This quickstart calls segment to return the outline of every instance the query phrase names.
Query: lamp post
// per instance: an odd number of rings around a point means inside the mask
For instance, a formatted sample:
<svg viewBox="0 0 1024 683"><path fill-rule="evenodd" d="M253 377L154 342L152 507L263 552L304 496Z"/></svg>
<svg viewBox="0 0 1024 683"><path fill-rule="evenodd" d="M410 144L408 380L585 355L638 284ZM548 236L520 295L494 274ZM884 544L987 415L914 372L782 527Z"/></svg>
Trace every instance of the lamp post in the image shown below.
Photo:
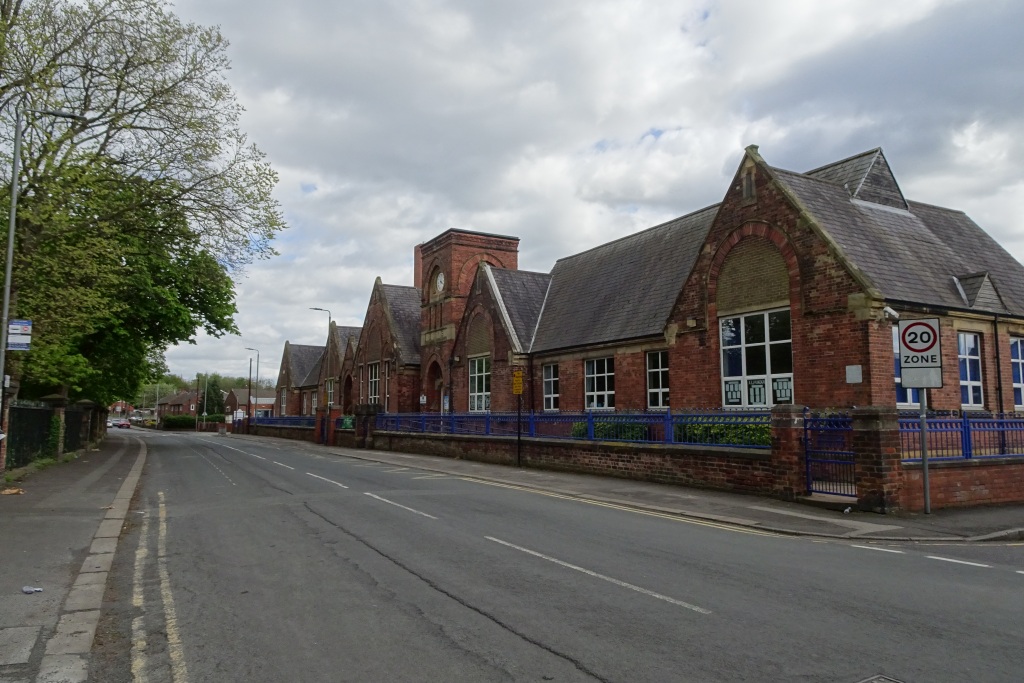
<svg viewBox="0 0 1024 683"><path fill-rule="evenodd" d="M256 352L257 355L256 388L255 405L254 412L258 420L258 400L259 378L259 366L260 354L259 350L251 347L244 347L248 350ZM252 400L252 395L250 395L250 400Z"/></svg>
<svg viewBox="0 0 1024 683"><path fill-rule="evenodd" d="M328 313L328 334L325 352L327 359L325 393L325 401L327 405L327 419L330 420L331 410L333 403L333 378L331 375L331 350L330 346L331 338L331 329L332 315L329 309L314 307L310 307L310 310L322 311ZM330 391L326 391L329 385Z"/></svg>
<svg viewBox="0 0 1024 683"><path fill-rule="evenodd" d="M6 409L6 354L8 337L9 313L15 237L17 203L19 192L19 181L23 120L25 112L86 122L86 117L61 110L38 110L17 108L16 112L12 162L11 189L9 220L2 314L2 321L0 321L0 418L5 421ZM4 458L0 458L0 470L5 465Z"/></svg>
<svg viewBox="0 0 1024 683"><path fill-rule="evenodd" d="M251 399L252 393L252 359L250 356L249 361L248 388L247 395L247 406L246 415L247 421L252 419L252 403Z"/></svg>

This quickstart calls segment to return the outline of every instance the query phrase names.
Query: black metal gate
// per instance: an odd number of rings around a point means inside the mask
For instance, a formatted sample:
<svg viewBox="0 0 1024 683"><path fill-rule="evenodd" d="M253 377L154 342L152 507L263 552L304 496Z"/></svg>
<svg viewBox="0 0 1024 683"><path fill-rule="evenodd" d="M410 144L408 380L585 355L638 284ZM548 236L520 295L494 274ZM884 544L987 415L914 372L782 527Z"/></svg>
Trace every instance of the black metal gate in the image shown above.
<svg viewBox="0 0 1024 683"><path fill-rule="evenodd" d="M852 447L852 416L841 414L818 415L805 411L804 421L805 433L804 437L807 493L823 493L856 497L855 459Z"/></svg>

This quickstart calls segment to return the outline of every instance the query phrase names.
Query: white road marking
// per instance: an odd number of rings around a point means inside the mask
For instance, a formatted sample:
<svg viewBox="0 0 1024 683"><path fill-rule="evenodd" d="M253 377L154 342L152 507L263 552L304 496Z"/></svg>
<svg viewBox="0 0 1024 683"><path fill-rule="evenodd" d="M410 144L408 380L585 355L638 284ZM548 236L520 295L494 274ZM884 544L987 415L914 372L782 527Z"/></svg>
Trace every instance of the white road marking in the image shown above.
<svg viewBox="0 0 1024 683"><path fill-rule="evenodd" d="M350 487L348 487L340 483L323 477L309 472L305 473L310 476L336 485L342 488L346 489Z"/></svg>
<svg viewBox="0 0 1024 683"><path fill-rule="evenodd" d="M287 465L283 463L276 461L272 461L273 463L291 470L293 470L296 468Z"/></svg>
<svg viewBox="0 0 1024 683"><path fill-rule="evenodd" d="M433 474L427 475L414 477L411 479L436 479L445 478L448 476L444 474Z"/></svg>
<svg viewBox="0 0 1024 683"><path fill-rule="evenodd" d="M929 559L944 561L954 563L972 566L986 568L990 568L990 565L966 561L949 558L938 556L925 556Z"/></svg>
<svg viewBox="0 0 1024 683"><path fill-rule="evenodd" d="M199 455L223 476L230 482L232 486L236 485L225 472L224 472L215 464L204 455L205 454L200 453Z"/></svg>
<svg viewBox="0 0 1024 683"><path fill-rule="evenodd" d="M904 554L904 551L885 548L870 546L859 545L855 545L851 544L851 547L858 548L873 550L884 552L899 554Z"/></svg>
<svg viewBox="0 0 1024 683"><path fill-rule="evenodd" d="M406 471L410 468L406 467L403 467L401 468L385 470L383 471L386 473L390 473Z"/></svg>
<svg viewBox="0 0 1024 683"><path fill-rule="evenodd" d="M1019 570L1015 573L1021 574L1024 574L1024 571Z"/></svg>
<svg viewBox="0 0 1024 683"><path fill-rule="evenodd" d="M144 515L141 522L139 544L136 551L133 575L133 587L132 604L135 609L141 612L144 606L143 583L144 566L148 555L149 519L148 515ZM144 617L140 615L133 618L132 623L131 668L134 683L147 683L146 660L145 654L148 647L148 643L144 627Z"/></svg>
<svg viewBox="0 0 1024 683"><path fill-rule="evenodd" d="M164 492L159 491L159 500L158 566L160 579L161 594L164 605L164 614L166 625L166 632L173 679L174 683L188 683L188 676L177 620L175 605L169 579L166 560L167 554L166 544L167 522L167 516Z"/></svg>
<svg viewBox="0 0 1024 683"><path fill-rule="evenodd" d="M242 450L222 443L220 441L216 441L217 445L248 455L255 457L262 460L266 460L266 458Z"/></svg>
<svg viewBox="0 0 1024 683"><path fill-rule="evenodd" d="M601 579L622 587L695 611L702 614L712 614L710 610L663 595L598 573L557 559L540 553L487 535L486 539L528 554L583 573L590 576Z"/></svg>
<svg viewBox="0 0 1024 683"><path fill-rule="evenodd" d="M428 514L402 505L386 499L371 493L367 492L364 494L373 498L406 510L419 515L433 519L439 519L436 517Z"/></svg>

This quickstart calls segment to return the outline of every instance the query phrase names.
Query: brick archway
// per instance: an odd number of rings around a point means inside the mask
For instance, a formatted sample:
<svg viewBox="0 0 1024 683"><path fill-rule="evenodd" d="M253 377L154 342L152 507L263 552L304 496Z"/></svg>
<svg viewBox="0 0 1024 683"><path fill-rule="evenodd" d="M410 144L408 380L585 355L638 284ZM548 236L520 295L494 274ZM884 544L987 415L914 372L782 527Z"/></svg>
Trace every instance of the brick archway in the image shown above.
<svg viewBox="0 0 1024 683"><path fill-rule="evenodd" d="M800 269L796 254L787 236L782 230L763 222L749 222L730 233L719 246L708 269L707 290L707 302L712 319L717 317L717 305L718 283L726 258L740 242L749 239L758 239L772 244L779 252L785 262L789 278L789 299L792 306L800 302Z"/></svg>

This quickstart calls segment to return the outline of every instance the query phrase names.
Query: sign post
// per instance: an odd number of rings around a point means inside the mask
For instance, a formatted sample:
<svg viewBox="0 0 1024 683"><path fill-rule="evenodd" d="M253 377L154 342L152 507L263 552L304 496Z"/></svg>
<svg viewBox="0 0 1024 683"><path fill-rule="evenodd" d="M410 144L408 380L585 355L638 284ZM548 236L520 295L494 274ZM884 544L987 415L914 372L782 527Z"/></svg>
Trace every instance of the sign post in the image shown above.
<svg viewBox="0 0 1024 683"><path fill-rule="evenodd" d="M521 467L521 419L522 409L523 379L524 374L522 370L515 370L512 374L512 386L513 394L517 396L517 444L516 467Z"/></svg>
<svg viewBox="0 0 1024 683"><path fill-rule="evenodd" d="M931 514L929 475L927 453L927 388L942 388L942 359L940 337L939 318L900 321L898 325L899 349L899 357L901 373L901 383L904 388L920 388L920 443L925 514Z"/></svg>

